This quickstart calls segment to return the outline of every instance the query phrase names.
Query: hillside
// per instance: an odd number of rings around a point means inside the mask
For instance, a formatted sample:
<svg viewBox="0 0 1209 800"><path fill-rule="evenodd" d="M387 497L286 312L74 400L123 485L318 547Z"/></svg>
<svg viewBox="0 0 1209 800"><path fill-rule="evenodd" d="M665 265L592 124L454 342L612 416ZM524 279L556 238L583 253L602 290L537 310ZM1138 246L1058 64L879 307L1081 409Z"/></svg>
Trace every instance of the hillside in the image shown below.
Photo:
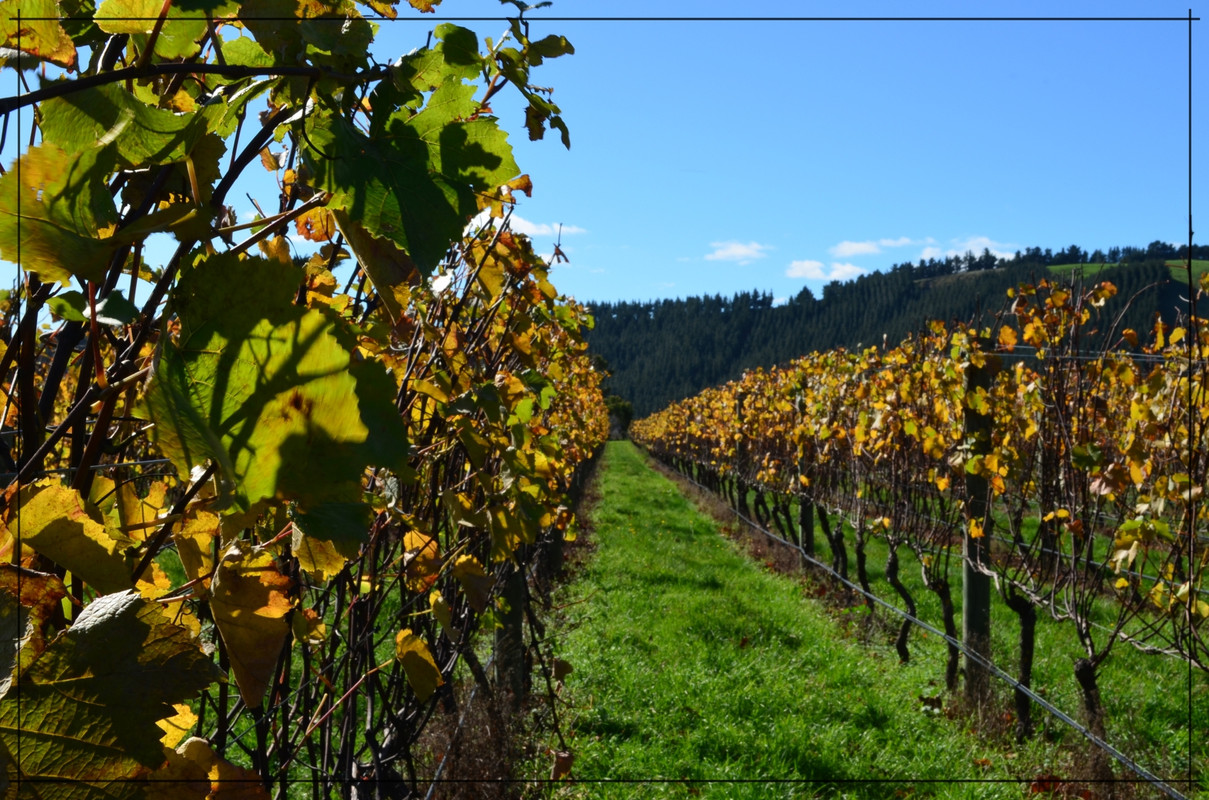
<svg viewBox="0 0 1209 800"><path fill-rule="evenodd" d="M988 321L1005 307L1007 288L1053 276L1061 268L1019 257L984 269L949 270L900 265L847 282L828 284L819 299L807 288L783 305L774 306L771 294L757 292L741 293L731 298L712 296L670 300L589 304L597 325L588 338L591 351L606 361L611 373L610 390L631 402L637 419L709 386L739 377L746 369L777 364L814 350L895 342L930 319L970 321L982 314ZM1124 312L1120 327L1132 327L1141 333L1151 329L1156 312L1171 322L1188 291L1173 280L1171 268L1162 257L1117 264L1066 264L1062 274L1078 277L1077 267L1083 267L1083 281L1112 281L1120 292L1101 312L1107 321Z"/></svg>

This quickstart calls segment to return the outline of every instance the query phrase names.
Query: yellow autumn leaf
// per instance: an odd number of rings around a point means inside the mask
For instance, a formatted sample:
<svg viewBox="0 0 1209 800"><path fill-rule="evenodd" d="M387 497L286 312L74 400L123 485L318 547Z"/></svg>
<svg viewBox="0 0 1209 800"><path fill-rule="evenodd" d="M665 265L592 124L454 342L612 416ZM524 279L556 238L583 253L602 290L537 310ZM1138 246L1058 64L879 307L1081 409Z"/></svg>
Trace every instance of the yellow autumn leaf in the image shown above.
<svg viewBox="0 0 1209 800"><path fill-rule="evenodd" d="M454 634L452 628L452 618L451 609L448 602L439 590L435 590L430 593L429 598L430 606L433 614L447 635L454 639Z"/></svg>
<svg viewBox="0 0 1209 800"><path fill-rule="evenodd" d="M414 592L422 592L428 590L436 580L441 568L441 562L437 540L419 531L409 530L404 536L404 546L405 582L408 589Z"/></svg>
<svg viewBox="0 0 1209 800"><path fill-rule="evenodd" d="M199 768L209 781L209 793L205 796L207 800L269 800L270 796L264 786L261 776L255 771L232 764L214 752L210 743L203 739L194 737L187 740L177 749L176 753L182 760Z"/></svg>
<svg viewBox="0 0 1209 800"><path fill-rule="evenodd" d="M176 713L172 716L158 721L157 726L164 732L160 742L167 748L175 748L189 733L197 723L198 717L187 704L180 703L173 706Z"/></svg>
<svg viewBox="0 0 1209 800"><path fill-rule="evenodd" d="M251 709L261 706L286 638L290 633L290 626L285 617L295 606L289 595L293 581L278 570L273 553L236 540L225 551L212 579L210 602L211 612L227 650L235 680L245 704Z"/></svg>
<svg viewBox="0 0 1209 800"><path fill-rule="evenodd" d="M444 680L426 643L408 627L399 631L396 637L396 657L403 667L409 683L419 700L424 703L439 686L443 685Z"/></svg>
<svg viewBox="0 0 1209 800"><path fill-rule="evenodd" d="M304 534L301 529L295 526L293 532L291 543L291 551L298 560L300 569L318 583L325 583L339 572L347 562L347 558L340 553L335 543Z"/></svg>
<svg viewBox="0 0 1209 800"><path fill-rule="evenodd" d="M462 555L456 561L451 572L461 585L469 603L474 610L480 613L485 610L492 584L492 580L486 573L483 567L472 555Z"/></svg>
<svg viewBox="0 0 1209 800"><path fill-rule="evenodd" d="M190 581L199 581L203 588L209 586L213 563L212 557L214 538L220 535L222 522L219 516L211 512L195 509L188 510L173 535L177 554Z"/></svg>
<svg viewBox="0 0 1209 800"><path fill-rule="evenodd" d="M106 594L132 588L131 567L125 557L125 550L135 542L115 531L109 531L89 514L77 490L59 483L33 489L32 498L24 492L19 511L9 522L19 518L21 523L21 542L83 580L99 593Z"/></svg>

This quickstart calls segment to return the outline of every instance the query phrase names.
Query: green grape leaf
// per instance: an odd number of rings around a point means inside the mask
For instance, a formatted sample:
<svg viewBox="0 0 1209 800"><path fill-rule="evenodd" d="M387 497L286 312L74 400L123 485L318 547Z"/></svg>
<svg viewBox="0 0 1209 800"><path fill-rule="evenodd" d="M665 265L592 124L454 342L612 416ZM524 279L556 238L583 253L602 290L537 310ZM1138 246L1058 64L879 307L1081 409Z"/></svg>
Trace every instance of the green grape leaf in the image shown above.
<svg viewBox="0 0 1209 800"><path fill-rule="evenodd" d="M477 36L474 32L450 23L443 23L434 29L434 38L438 41L435 46L417 50L402 57L390 67L393 88L399 93L399 104L420 99L423 93L432 91L447 82L459 82L473 79L481 72L484 61L480 54Z"/></svg>
<svg viewBox="0 0 1209 800"><path fill-rule="evenodd" d="M239 20L268 53L274 54L277 63L288 64L308 62L338 69L354 69L363 64L369 44L377 28L362 17L351 0L260 0L254 4L248 4L240 10ZM290 18L298 21L286 23Z"/></svg>
<svg viewBox="0 0 1209 800"><path fill-rule="evenodd" d="M351 344L328 313L296 306L291 302L304 273L292 265L257 258L217 255L203 260L181 279L176 306L181 328L178 344L166 343L145 399L158 444L184 474L207 459L217 459L233 491L236 505L244 511L260 500L293 500L310 512L327 502L348 503L351 487L358 487L366 465L394 467L406 458L405 430L394 405L394 384L379 364L351 364Z"/></svg>
<svg viewBox="0 0 1209 800"><path fill-rule="evenodd" d="M109 154L92 146L84 150L66 151L52 144L45 144L28 150L6 174L0 177L0 257L20 264L46 281L69 282L73 276L86 280L101 280L117 245L117 240L100 238L100 232L117 222L117 212L104 182L113 164Z"/></svg>
<svg viewBox="0 0 1209 800"><path fill-rule="evenodd" d="M106 297L96 302L96 319L101 324L120 327L131 323L138 319L141 313L138 307L125 298L120 291L113 291ZM90 318L91 310L86 305L82 313L85 318Z"/></svg>
<svg viewBox="0 0 1209 800"><path fill-rule="evenodd" d="M66 321L75 322L83 322L87 319L85 312L88 302L81 292L72 290L47 299L47 306L55 316Z"/></svg>
<svg viewBox="0 0 1209 800"><path fill-rule="evenodd" d="M32 497L23 492L20 510L20 541L82 579L100 593L118 592L132 587L131 568L125 557L125 550L134 544L132 540L106 530L104 526L89 515L77 490L63 485L51 485L39 488L32 486ZM16 536L17 532L11 519L9 531Z"/></svg>
<svg viewBox="0 0 1209 800"><path fill-rule="evenodd" d="M338 227L358 263L365 272L392 322L397 323L403 316L410 286L418 281L418 273L413 262L393 241L372 235L344 209L334 209L332 213Z"/></svg>
<svg viewBox="0 0 1209 800"><path fill-rule="evenodd" d="M131 590L101 597L88 605L65 634L53 642L24 672L0 702L0 761L5 763L8 780L38 787L36 796L48 800L109 800L141 797L146 786L136 781L164 763L164 753L157 721L175 715L172 705L190 699L220 676L189 631L171 624L161 607Z"/></svg>
<svg viewBox="0 0 1209 800"><path fill-rule="evenodd" d="M192 114L179 114L147 105L115 83L74 91L62 97L50 99L41 105L41 130L44 140L57 145L66 153L84 154L97 149L98 141L110 144L102 150L113 152L119 166L130 168L183 161L195 149L199 140L234 112L224 102L202 107Z"/></svg>
<svg viewBox="0 0 1209 800"><path fill-rule="evenodd" d="M75 46L60 22L61 13L55 0L4 0L0 5L0 47L50 62L67 69L73 69L76 65L77 56ZM21 17L18 25L18 11Z"/></svg>
<svg viewBox="0 0 1209 800"><path fill-rule="evenodd" d="M131 34L137 37L136 48L141 52L147 43L151 32L164 8L163 0L103 0L97 9L94 20L99 28L108 33L120 33ZM155 43L155 55L160 58L171 60L192 57L201 51L197 41L205 34L208 25L206 17L195 10L186 11L173 2L168 8L168 12Z"/></svg>
<svg viewBox="0 0 1209 800"><path fill-rule="evenodd" d="M256 40L246 37L241 37L224 41L220 46L225 63L243 66L262 67L268 67L274 65L274 60Z"/></svg>
<svg viewBox="0 0 1209 800"><path fill-rule="evenodd" d="M333 194L329 207L346 210L370 235L389 239L404 249L423 274L429 274L477 210L476 191L503 184L520 173L505 135L489 117L465 120L476 112L473 87L452 82L435 91L424 108L416 114L396 113L383 127L383 135L368 137L342 117L326 112L315 112L308 118L310 146L303 153L316 177L316 186Z"/></svg>

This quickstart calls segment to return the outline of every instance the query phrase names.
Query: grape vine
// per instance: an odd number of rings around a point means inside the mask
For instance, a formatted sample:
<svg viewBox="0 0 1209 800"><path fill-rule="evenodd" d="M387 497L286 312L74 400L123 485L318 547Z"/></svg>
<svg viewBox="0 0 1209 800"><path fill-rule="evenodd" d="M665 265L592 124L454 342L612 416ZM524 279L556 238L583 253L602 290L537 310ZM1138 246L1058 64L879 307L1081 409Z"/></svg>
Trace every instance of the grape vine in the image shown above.
<svg viewBox="0 0 1209 800"><path fill-rule="evenodd" d="M450 23L436 26L427 45L383 66L367 54L378 24L399 14L391 0L276 0L177 4L119 0L90 4L5 0L0 6L5 67L25 89L0 101L5 126L23 111L34 119L33 134L0 179L0 257L21 267L21 282L4 297L0 330L0 467L7 483L0 504L0 641L0 785L5 797L104 798L286 795L300 783L317 796L358 796L362 784L407 797L433 777L418 760L417 740L432 714L456 711L452 682L461 663L486 687L475 644L507 610L500 587L556 554L573 519L567 493L607 435L607 415L581 332L592 323L584 308L553 289L548 265L508 223L517 194L532 190L490 105L509 86L521 94L529 138L568 130L548 90L530 83L530 69L574 50L561 35L532 40L522 4L495 43ZM277 183L277 199L241 223L230 198L257 174ZM433 11L434 0L409 0L418 11ZM38 89L24 82L30 69L42 72Z"/></svg>
<svg viewBox="0 0 1209 800"><path fill-rule="evenodd" d="M852 524L858 581L868 590L864 546L869 536L883 536L890 552L885 574L908 609L915 607L909 592L897 579L900 548L918 558L927 589L938 594L948 635L958 638L949 575L954 558L961 562L963 539L984 546L989 556L976 568L993 576L1004 602L1021 617L1020 682L1029 686L1036 613L1070 621L1086 656L1074 665L1091 731L1104 738L1104 711L1095 676L1117 642L1126 642L1144 651L1185 659L1200 671L1209 670L1205 581L1209 516L1202 498L1209 462L1209 331L1194 315L1172 328L1157 320L1148 340L1097 312L1117 290L1108 282L1082 288L1043 281L1014 289L992 326L932 324L897 345L812 353L780 368L750 371L742 379L683 401L632 425L632 436L659 457L723 494L742 512L754 501L756 514L812 553L815 509L830 543L835 571L848 575L848 544L825 512L839 512ZM1082 339L1095 328L1114 348L1088 353ZM1017 697L1018 735L1029 735L1028 699ZM945 683L956 689L958 650L950 648ZM905 623L896 641L901 658L909 658ZM1201 278L1199 295L1209 294L1209 280ZM800 508L797 524L790 517L793 502Z"/></svg>

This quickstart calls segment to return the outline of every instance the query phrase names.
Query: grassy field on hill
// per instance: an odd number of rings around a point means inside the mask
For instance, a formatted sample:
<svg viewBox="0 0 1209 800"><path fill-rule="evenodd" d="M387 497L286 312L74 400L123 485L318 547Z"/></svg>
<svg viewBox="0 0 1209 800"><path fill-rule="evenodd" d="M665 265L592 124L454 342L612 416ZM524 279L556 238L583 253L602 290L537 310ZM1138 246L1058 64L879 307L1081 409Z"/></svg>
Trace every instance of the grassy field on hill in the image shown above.
<svg viewBox="0 0 1209 800"><path fill-rule="evenodd" d="M671 482L654 472L631 443L612 442L601 470L600 501L590 516L595 551L555 602L564 609L557 625L557 653L575 667L565 686L567 742L576 755L571 782L550 790L550 796L571 798L630 797L857 797L1020 798L1051 787L1038 779L1081 775L1076 736L1039 736L1019 747L1009 735L970 735L970 720L951 710L940 685L943 644L915 637L911 663L903 665L881 636L867 637L859 608L845 616L810 599L813 583L772 573L719 533L718 523L698 511Z"/></svg>
<svg viewBox="0 0 1209 800"><path fill-rule="evenodd" d="M1099 270L1119 266L1114 263L1090 263L1086 264L1073 264L1051 265L1048 270L1053 274L1065 277L1081 269L1086 278L1094 278ZM1165 262L1170 270L1172 279L1178 281L1185 281L1187 276L1185 262L1176 260L1172 260ZM1202 260L1194 259L1192 263L1194 276L1194 280L1199 280L1200 275L1209 270L1209 260Z"/></svg>

